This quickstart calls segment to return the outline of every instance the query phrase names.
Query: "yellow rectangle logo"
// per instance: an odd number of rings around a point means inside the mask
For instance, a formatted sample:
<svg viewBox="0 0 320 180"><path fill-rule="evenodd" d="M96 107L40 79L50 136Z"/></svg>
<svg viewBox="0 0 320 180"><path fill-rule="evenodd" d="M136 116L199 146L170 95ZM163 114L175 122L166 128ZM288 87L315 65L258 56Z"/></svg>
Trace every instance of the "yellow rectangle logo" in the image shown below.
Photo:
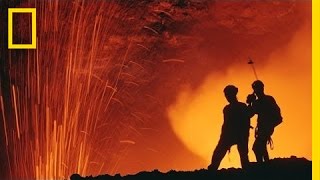
<svg viewBox="0 0 320 180"><path fill-rule="evenodd" d="M36 33L36 8L9 8L8 11L8 49L36 49L36 42L37 38ZM13 44L13 13L31 13L32 19L32 40L31 44Z"/></svg>

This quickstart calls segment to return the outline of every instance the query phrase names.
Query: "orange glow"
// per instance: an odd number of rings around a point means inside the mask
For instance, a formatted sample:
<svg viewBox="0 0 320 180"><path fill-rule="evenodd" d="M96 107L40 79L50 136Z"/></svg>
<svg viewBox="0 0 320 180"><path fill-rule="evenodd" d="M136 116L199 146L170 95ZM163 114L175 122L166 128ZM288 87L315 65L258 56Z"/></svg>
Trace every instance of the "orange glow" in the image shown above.
<svg viewBox="0 0 320 180"><path fill-rule="evenodd" d="M280 157L286 157L294 155L311 159L311 71L311 49L310 26L306 25L298 31L287 46L279 49L271 54L266 65L262 66L256 58L256 67L259 79L264 80L266 93L274 96L282 111L284 122L276 128L273 138L275 147L274 150L269 150L271 158ZM180 139L190 150L203 158L209 165L214 148L218 142L223 121L222 109L227 103L223 94L223 88L229 84L234 84L239 88L238 99L244 102L248 93L252 93L251 84L254 79L254 76L250 66L246 64L245 58L241 63L235 64L230 67L225 74L217 73L213 73L209 75L199 88L192 90L187 87L182 89L175 102L168 109L168 116L175 133ZM236 146L232 146L230 155L226 155L219 168L230 167L240 167L240 161ZM251 148L254 140L253 133L251 129L249 143L249 155L250 161L256 161ZM257 117L253 117L250 125L255 126Z"/></svg>
<svg viewBox="0 0 320 180"><path fill-rule="evenodd" d="M222 110L226 103L222 90L228 84L233 84L239 87L238 99L244 102L247 94L252 92L250 85L254 79L251 67L246 64L247 53L255 60L258 76L266 83L266 93L274 96L282 109L284 123L277 128L273 138L276 148L270 153L271 157L296 155L311 158L311 52L310 23L301 29L292 37L292 33L301 25L305 6L293 1L286 3L273 2L269 3L234 2L208 3L195 1L193 6L176 6L168 1L82 1L30 1L22 6L37 8L37 50L9 51L8 65L5 91L0 90L0 120L4 127L4 152L8 166L5 179L65 179L75 172L84 175L135 173L139 171L158 169L162 171L177 170L192 170L200 168L209 163L213 151L218 141L223 120ZM221 167L239 166L238 152L233 148L230 155L224 158ZM264 40L271 39L267 42L261 42L259 48L251 48L252 44L259 42L265 34ZM284 36L277 42L278 34L289 32ZM260 61L255 55L262 57L267 54L269 57ZM184 83L188 85L181 89L175 88ZM282 44L275 47L269 45L275 42ZM251 151L250 161L256 160ZM253 141L251 130L250 149ZM279 48L270 55L269 51ZM251 125L255 125L254 118ZM240 59L244 61L234 62Z"/></svg>

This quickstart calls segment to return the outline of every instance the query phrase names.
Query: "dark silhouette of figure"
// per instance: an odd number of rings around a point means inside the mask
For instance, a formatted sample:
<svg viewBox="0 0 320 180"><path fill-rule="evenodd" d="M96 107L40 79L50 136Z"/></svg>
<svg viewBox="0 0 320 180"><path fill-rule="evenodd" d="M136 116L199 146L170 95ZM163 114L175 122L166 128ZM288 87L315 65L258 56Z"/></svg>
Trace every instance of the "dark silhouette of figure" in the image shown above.
<svg viewBox="0 0 320 180"><path fill-rule="evenodd" d="M236 145L238 149L240 156L242 168L246 168L249 164L248 153L248 143L250 124L250 116L247 105L245 103L239 102L237 98L238 88L232 85L229 85L224 88L224 93L227 100L230 103L223 108L224 120L223 124L219 142L213 153L211 164L208 167L209 170L217 170L223 158L228 150L230 150L231 146Z"/></svg>
<svg viewBox="0 0 320 180"><path fill-rule="evenodd" d="M257 121L257 126L255 130L255 141L252 148L255 154L257 162L260 163L265 161L269 161L269 155L267 150L267 146L268 142L272 143L271 136L274 132L274 128L282 122L282 118L281 114L280 109L273 97L264 93L264 85L262 81L257 80L252 83L252 87L254 92L253 94L249 94L247 98L247 102L251 113L251 118L255 114L259 115Z"/></svg>

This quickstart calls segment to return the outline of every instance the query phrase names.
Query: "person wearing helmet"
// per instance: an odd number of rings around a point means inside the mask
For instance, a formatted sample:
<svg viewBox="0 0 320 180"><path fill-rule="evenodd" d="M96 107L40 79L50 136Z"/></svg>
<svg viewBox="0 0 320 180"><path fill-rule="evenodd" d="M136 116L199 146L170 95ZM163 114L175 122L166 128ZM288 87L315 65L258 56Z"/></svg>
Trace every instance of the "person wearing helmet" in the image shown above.
<svg viewBox="0 0 320 180"><path fill-rule="evenodd" d="M273 97L264 93L264 85L262 81L257 80L252 83L253 94L248 94L247 100L248 106L251 112L251 118L254 114L258 114L257 122L257 126L255 130L255 141L252 148L255 154L258 163L264 162L269 160L269 155L267 150L267 146L268 142L272 142L271 137L274 131L274 128L282 122L282 118L281 114L280 109Z"/></svg>
<svg viewBox="0 0 320 180"><path fill-rule="evenodd" d="M213 154L211 163L208 167L209 170L217 170L222 160L227 152L233 145L237 145L238 151L240 155L241 162L242 168L246 168L249 164L248 153L248 143L250 124L250 116L247 105L245 103L239 102L237 98L238 88L233 85L229 85L224 88L224 93L225 97L229 103L229 104L224 107L223 112L224 118L224 122L222 128L219 142L215 149Z"/></svg>

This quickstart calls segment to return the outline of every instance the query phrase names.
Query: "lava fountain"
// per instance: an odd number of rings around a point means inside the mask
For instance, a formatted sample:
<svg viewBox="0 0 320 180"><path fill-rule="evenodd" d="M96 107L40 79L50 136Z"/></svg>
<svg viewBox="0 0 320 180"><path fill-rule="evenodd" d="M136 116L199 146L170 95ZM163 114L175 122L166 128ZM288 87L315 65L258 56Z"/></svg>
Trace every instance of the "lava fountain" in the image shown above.
<svg viewBox="0 0 320 180"><path fill-rule="evenodd" d="M12 50L9 53L10 84L7 92L1 92L0 97L6 144L5 149L9 167L7 174L8 179L24 178L43 179L65 179L75 172L84 175L117 172L117 163L126 152L127 147L135 143L134 139L134 133L138 133L135 128L140 122L139 115L135 114L127 103L123 100L133 95L130 88L138 86L142 79L133 76L128 69L137 69L142 68L139 61L143 56L146 49L133 38L140 24L135 23L130 13L135 3L131 2L83 1L73 0L75 1L39 1L35 3L26 2L20 6L37 7L37 21L38 39L37 50L16 51ZM9 102L4 99L10 97ZM135 15L139 15L136 11Z"/></svg>

